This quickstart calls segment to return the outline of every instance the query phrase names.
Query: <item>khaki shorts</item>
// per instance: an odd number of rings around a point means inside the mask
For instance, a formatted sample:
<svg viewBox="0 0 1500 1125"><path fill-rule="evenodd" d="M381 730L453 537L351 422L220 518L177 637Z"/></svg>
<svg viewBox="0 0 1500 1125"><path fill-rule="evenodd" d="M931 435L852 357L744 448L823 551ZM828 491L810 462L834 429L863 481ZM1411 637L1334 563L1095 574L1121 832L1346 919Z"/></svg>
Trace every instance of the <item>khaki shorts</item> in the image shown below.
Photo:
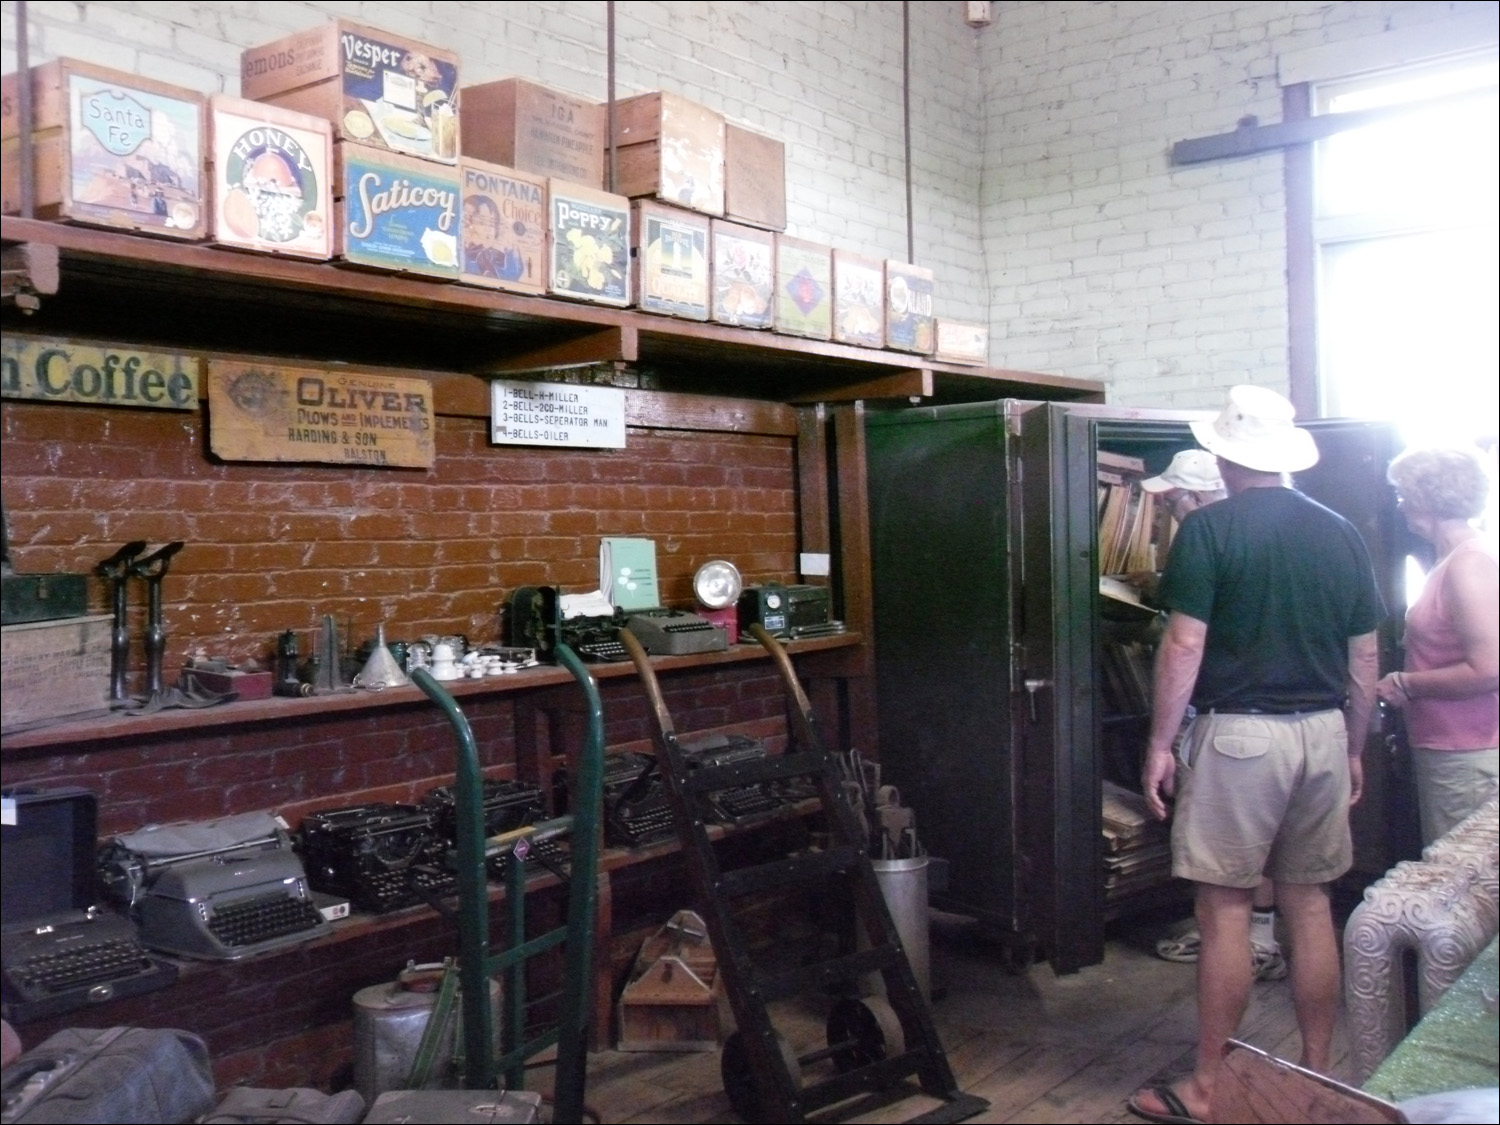
<svg viewBox="0 0 1500 1125"><path fill-rule="evenodd" d="M1179 758L1172 828L1173 874L1184 879L1227 887L1253 888L1263 876L1299 885L1327 883L1352 867L1352 843L1348 819L1350 780L1346 753L1347 735L1341 710L1296 715L1202 714L1196 718Z"/></svg>

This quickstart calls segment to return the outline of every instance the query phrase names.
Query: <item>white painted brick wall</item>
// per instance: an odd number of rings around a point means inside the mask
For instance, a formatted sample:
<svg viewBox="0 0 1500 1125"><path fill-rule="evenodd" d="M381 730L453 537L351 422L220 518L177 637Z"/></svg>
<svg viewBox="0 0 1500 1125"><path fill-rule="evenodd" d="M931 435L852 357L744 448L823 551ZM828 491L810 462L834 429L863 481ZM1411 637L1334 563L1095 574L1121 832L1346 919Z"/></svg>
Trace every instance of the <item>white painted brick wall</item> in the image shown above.
<svg viewBox="0 0 1500 1125"><path fill-rule="evenodd" d="M1179 168L1169 166L1170 146L1180 140L1230 131L1248 113L1267 123L1282 120L1277 61L1279 54L1466 15L1493 4L1292 0L1234 3L1158 0L1111 3L1003 0L980 40L986 116L982 198L993 364L1104 380L1111 402L1188 408L1218 406L1225 387L1242 380L1287 389L1287 330L1284 184L1280 154Z"/></svg>
<svg viewBox="0 0 1500 1125"><path fill-rule="evenodd" d="M907 246L901 91L902 7L891 0L808 3L792 0L722 3L634 0L617 5L617 95L665 88L696 100L786 143L789 234L873 256L905 258ZM605 5L597 0L531 0L527 3L230 0L216 3L102 2L77 3L34 0L28 5L33 63L66 55L209 92L239 90L239 51L338 14L459 52L465 84L518 74L601 101L607 96ZM957 0L912 5L914 218L917 261L937 271L940 314L983 321L986 295L978 193L983 148L978 33L964 25ZM6 2L0 27L0 66L15 69L14 6Z"/></svg>

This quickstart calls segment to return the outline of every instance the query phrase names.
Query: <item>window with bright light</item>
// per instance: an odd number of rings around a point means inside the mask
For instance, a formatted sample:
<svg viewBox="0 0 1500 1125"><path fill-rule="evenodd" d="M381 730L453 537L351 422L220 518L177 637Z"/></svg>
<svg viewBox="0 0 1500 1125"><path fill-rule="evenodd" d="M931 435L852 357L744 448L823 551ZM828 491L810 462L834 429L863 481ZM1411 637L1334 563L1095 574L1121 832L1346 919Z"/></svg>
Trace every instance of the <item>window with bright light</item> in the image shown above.
<svg viewBox="0 0 1500 1125"><path fill-rule="evenodd" d="M1497 153L1500 119L1497 115L1497 57L1494 52L1444 64L1318 86L1314 95L1314 113L1412 107L1373 124L1339 133L1316 145L1314 231L1317 254L1318 379L1324 415L1395 420L1408 443L1472 441L1493 449L1500 411L1499 292Z"/></svg>

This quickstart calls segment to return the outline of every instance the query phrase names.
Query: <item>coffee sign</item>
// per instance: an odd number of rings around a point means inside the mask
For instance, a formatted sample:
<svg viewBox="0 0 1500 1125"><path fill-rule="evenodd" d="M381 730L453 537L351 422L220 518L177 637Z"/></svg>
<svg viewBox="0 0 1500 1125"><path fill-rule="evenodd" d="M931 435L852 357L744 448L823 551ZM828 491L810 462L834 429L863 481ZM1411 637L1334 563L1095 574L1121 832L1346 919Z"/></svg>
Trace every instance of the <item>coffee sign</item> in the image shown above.
<svg viewBox="0 0 1500 1125"><path fill-rule="evenodd" d="M434 413L431 386L426 380L347 371L293 367L267 362L209 360L210 447L217 456L233 461L316 462L350 465L430 468L434 462Z"/></svg>
<svg viewBox="0 0 1500 1125"><path fill-rule="evenodd" d="M189 410L198 409L200 360L197 356L150 352L79 341L7 333L0 342L0 364L4 364L0 381L0 394L5 398L36 401L81 403L93 405Z"/></svg>

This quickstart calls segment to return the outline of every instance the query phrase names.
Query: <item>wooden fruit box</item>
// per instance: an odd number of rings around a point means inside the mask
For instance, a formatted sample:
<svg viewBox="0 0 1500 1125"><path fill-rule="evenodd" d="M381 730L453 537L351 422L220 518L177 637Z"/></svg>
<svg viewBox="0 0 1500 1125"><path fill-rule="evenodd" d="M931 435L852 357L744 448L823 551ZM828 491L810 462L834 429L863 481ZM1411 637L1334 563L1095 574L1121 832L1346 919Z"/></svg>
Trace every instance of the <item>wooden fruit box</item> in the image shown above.
<svg viewBox="0 0 1500 1125"><path fill-rule="evenodd" d="M0 658L0 728L10 730L107 710L110 683L112 615L97 615L4 626Z"/></svg>
<svg viewBox="0 0 1500 1125"><path fill-rule="evenodd" d="M553 177L597 189L604 189L606 110L604 106L521 78L510 78L464 88L461 92L466 126L462 139L462 154L544 177Z"/></svg>
<svg viewBox="0 0 1500 1125"><path fill-rule="evenodd" d="M462 202L461 235L461 282L533 294L546 293L548 234L547 180L515 169L463 156L458 164Z"/></svg>
<svg viewBox="0 0 1500 1125"><path fill-rule="evenodd" d="M622 307L631 304L631 201L622 196L551 178L549 182L549 293L591 302Z"/></svg>
<svg viewBox="0 0 1500 1125"><path fill-rule="evenodd" d="M781 333L826 340L832 336L832 247L778 235L777 242L777 285L775 330Z"/></svg>
<svg viewBox="0 0 1500 1125"><path fill-rule="evenodd" d="M662 90L624 99L615 104L616 191L629 197L653 197L708 214L724 215L725 122L721 114L688 99Z"/></svg>
<svg viewBox="0 0 1500 1125"><path fill-rule="evenodd" d="M886 284L886 346L893 349L930 355L934 347L933 306L934 274L932 270L896 260L887 260L885 264Z"/></svg>
<svg viewBox="0 0 1500 1125"><path fill-rule="evenodd" d="M217 244L233 248L325 260L333 254L333 145L331 124L325 119L219 93L209 100L210 148L209 175L212 203L210 237Z"/></svg>
<svg viewBox="0 0 1500 1125"><path fill-rule="evenodd" d="M755 329L769 329L774 323L776 252L777 235L771 232L731 223L721 219L711 219L713 268L712 273L713 299L712 318L715 322Z"/></svg>
<svg viewBox="0 0 1500 1125"><path fill-rule="evenodd" d="M947 362L959 364L984 365L988 360L988 326L945 318L935 318L935 358Z"/></svg>
<svg viewBox="0 0 1500 1125"><path fill-rule="evenodd" d="M647 200L634 202L632 264L636 302L642 310L696 320L708 320L710 297L710 219L698 213Z"/></svg>
<svg viewBox="0 0 1500 1125"><path fill-rule="evenodd" d="M459 150L459 55L434 46L344 20L337 20L243 51L241 91L245 97L322 117L335 124L338 138L447 164L456 163Z"/></svg>
<svg viewBox="0 0 1500 1125"><path fill-rule="evenodd" d="M205 98L198 92L70 59L58 59L32 68L34 203L36 216L183 240L200 240L206 232L207 184L205 173ZM12 215L21 211L19 89L16 73L0 79L0 150L0 210Z"/></svg>
<svg viewBox="0 0 1500 1125"><path fill-rule="evenodd" d="M835 249L833 257L833 339L843 343L880 348L885 344L884 324L885 306L884 291L885 271L882 261Z"/></svg>
<svg viewBox="0 0 1500 1125"><path fill-rule="evenodd" d="M414 273L454 281L459 277L459 184L457 168L417 159L385 150L343 141L335 144L335 255L345 263L374 269Z"/></svg>
<svg viewBox="0 0 1500 1125"><path fill-rule="evenodd" d="M725 132L725 198L724 213L727 218L749 225L777 231L786 229L786 186L784 145L782 141L727 122Z"/></svg>

